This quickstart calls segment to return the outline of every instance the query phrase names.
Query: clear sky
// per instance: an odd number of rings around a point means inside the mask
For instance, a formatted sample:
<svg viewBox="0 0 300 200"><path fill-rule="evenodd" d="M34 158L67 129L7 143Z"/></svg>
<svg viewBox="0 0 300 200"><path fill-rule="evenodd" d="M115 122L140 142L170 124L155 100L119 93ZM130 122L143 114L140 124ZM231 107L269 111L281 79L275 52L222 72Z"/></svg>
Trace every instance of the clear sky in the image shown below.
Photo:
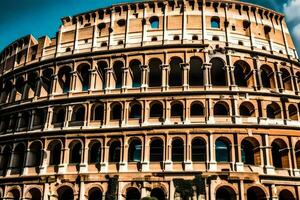
<svg viewBox="0 0 300 200"><path fill-rule="evenodd" d="M99 8L104 7L123 2L133 2L138 0L0 0L0 52L7 45L15 40L28 34L32 34L37 38L44 35L54 36L59 27L61 22L60 19L65 16L71 16L80 13ZM289 26L298 50L300 50L300 30L300 18L300 0L244 0L252 3L261 5L282 12L286 15Z"/></svg>

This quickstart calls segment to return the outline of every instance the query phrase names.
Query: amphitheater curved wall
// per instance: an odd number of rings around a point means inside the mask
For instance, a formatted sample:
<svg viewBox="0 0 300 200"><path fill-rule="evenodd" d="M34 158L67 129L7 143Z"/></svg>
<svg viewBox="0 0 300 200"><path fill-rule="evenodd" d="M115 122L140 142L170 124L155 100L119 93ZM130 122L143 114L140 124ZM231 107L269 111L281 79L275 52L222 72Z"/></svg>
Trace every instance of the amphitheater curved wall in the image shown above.
<svg viewBox="0 0 300 200"><path fill-rule="evenodd" d="M299 128L299 91L300 63L283 15L268 9L238 1L152 1L140 3L121 4L62 19L62 24L55 38L43 37L36 39L31 35L19 39L4 49L0 55L1 88L0 137L0 199L92 199L109 198L115 179L118 175L117 191L118 199L137 199L147 196L154 196L160 199L183 199L176 184L179 179L194 180L199 174L202 190L192 198L209 199L219 199L221 193L225 199L299 199L300 155Z"/></svg>

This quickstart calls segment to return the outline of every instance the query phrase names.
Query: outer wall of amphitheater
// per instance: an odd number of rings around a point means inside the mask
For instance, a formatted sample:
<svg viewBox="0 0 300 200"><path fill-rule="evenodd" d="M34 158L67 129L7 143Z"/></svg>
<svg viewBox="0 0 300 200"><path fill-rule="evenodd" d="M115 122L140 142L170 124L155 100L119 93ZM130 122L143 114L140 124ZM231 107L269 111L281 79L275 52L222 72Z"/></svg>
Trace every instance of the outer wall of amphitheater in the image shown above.
<svg viewBox="0 0 300 200"><path fill-rule="evenodd" d="M283 200L300 199L300 181L299 99L300 63L283 15L268 9L238 1L185 0L181 1L152 1L115 5L70 17L62 18L62 24L54 39L46 36L37 39L30 35L19 39L8 46L0 53L1 92L0 101L0 199L64 200L137 199L150 196L158 199L237 200Z"/></svg>

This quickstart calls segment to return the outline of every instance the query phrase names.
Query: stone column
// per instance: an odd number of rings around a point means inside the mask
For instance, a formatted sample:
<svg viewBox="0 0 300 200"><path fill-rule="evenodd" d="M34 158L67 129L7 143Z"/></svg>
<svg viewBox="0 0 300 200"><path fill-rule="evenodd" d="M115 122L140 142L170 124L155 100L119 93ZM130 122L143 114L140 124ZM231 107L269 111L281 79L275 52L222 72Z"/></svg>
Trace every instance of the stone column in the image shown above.
<svg viewBox="0 0 300 200"><path fill-rule="evenodd" d="M50 95L49 93L50 99L55 93L56 95L58 88L56 87L59 87L58 78L57 74L53 74L51 78L52 78L51 84Z"/></svg>
<svg viewBox="0 0 300 200"><path fill-rule="evenodd" d="M128 138L126 137L124 137L123 142L121 154L121 159L119 165L120 163L120 172L126 172L128 171L128 167L127 162L128 164Z"/></svg>
<svg viewBox="0 0 300 200"><path fill-rule="evenodd" d="M205 63L203 64L204 68L204 86L205 90L210 90L212 86L211 84L211 80L210 77L212 64L210 63Z"/></svg>
<svg viewBox="0 0 300 200"><path fill-rule="evenodd" d="M96 82L97 78L97 73L96 69L89 69L90 81L90 85L88 91L90 93L96 89L97 87L97 80Z"/></svg>
<svg viewBox="0 0 300 200"><path fill-rule="evenodd" d="M46 115L46 120L44 128L44 129L48 130L46 129L50 129L54 126L52 126L53 114L53 107L48 107L47 116Z"/></svg>
<svg viewBox="0 0 300 200"><path fill-rule="evenodd" d="M182 76L183 84L183 90L186 91L189 89L189 73L190 67L189 63L182 63L181 65L180 63L183 72L182 74L183 78Z"/></svg>
<svg viewBox="0 0 300 200"><path fill-rule="evenodd" d="M163 91L167 91L169 87L169 76L170 66L167 64L163 64L162 66L161 64L162 72L162 89Z"/></svg>
<svg viewBox="0 0 300 200"><path fill-rule="evenodd" d="M209 171L216 171L217 169L217 164L215 156L215 147L213 133L210 132L209 135L209 139L208 137L209 143L209 164L208 168L209 166Z"/></svg>
<svg viewBox="0 0 300 200"><path fill-rule="evenodd" d="M110 93L111 89L115 88L113 87L114 79L113 69L111 68L106 68L105 71L106 69L105 77L106 75L105 81L106 79L105 86L105 91L106 93Z"/></svg>
<svg viewBox="0 0 300 200"><path fill-rule="evenodd" d="M121 70L123 71L122 76L122 92L124 92L124 94L127 90L127 89L131 87L131 85L129 85L129 81L130 73L129 67L125 67Z"/></svg>
<svg viewBox="0 0 300 200"><path fill-rule="evenodd" d="M141 68L141 91L147 91L148 87L149 79L149 66L147 65L142 65Z"/></svg>
<svg viewBox="0 0 300 200"><path fill-rule="evenodd" d="M71 81L70 85L71 84L70 92L75 92L78 88L78 76L77 71L73 71L69 73L71 73L71 78L70 83Z"/></svg>
<svg viewBox="0 0 300 200"><path fill-rule="evenodd" d="M269 136L266 134L264 134L263 136L262 134L263 140L264 155L263 155L265 158L264 168L266 173L269 174L273 174L275 173L275 169L273 165L270 164L271 159L270 154L271 156L271 146L269 146Z"/></svg>
<svg viewBox="0 0 300 200"><path fill-rule="evenodd" d="M141 165L142 163L142 171L145 172L149 171L149 164L150 148L150 142L151 142L146 134L143 139L144 139L143 144L144 142L143 155L143 159Z"/></svg>

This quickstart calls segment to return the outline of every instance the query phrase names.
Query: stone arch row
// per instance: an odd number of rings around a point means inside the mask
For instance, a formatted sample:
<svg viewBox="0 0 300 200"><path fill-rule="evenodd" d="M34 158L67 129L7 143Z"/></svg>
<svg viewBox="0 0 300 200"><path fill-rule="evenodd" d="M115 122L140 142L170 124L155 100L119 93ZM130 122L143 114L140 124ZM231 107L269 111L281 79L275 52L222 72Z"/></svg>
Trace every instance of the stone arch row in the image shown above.
<svg viewBox="0 0 300 200"><path fill-rule="evenodd" d="M214 195L217 200L236 200L238 195L237 189L229 183L217 185ZM247 200L263 200L271 198L268 191L264 186L258 185L253 185L246 189L245 195ZM74 200L76 193L73 188L68 185L62 185L57 188L54 195L57 199L64 200ZM103 199L104 193L103 189L99 185L88 188L88 190L85 194L85 198L89 200ZM136 187L131 186L124 189L124 194L121 195L127 200L137 199L141 199L142 197L140 189ZM41 188L31 187L25 193L25 198L32 200L38 200L42 199L43 194ZM296 200L295 194L288 189L282 189L277 192L278 200ZM163 188L155 187L151 191L149 196L156 199L161 200L167 199L167 195ZM7 191L4 198L21 199L22 193L21 189L18 187L13 187Z"/></svg>
<svg viewBox="0 0 300 200"><path fill-rule="evenodd" d="M238 198L238 189L236 189L233 185L226 183L225 184L221 184L216 187L214 195L216 200L237 200ZM247 200L265 200L273 198L269 196L269 192L264 186L260 185L254 185L246 189L245 194ZM297 198L294 193L288 189L283 189L277 192L277 199L280 200L296 200Z"/></svg>
<svg viewBox="0 0 300 200"><path fill-rule="evenodd" d="M36 172L39 173L41 169L48 166L71 165L79 165L83 166L107 163L114 164L122 163L157 162L171 161L174 162L184 162L188 161L195 162L241 162L247 165L262 166L269 163L276 168L291 168L300 169L300 142L298 141L293 148L284 139L278 138L271 139L270 150L264 151L263 144L255 137L246 137L240 141L240 145L233 144L231 136L218 136L213 141L209 141L205 135L193 136L190 141L186 141L186 137L180 134L166 140L161 136L153 136L148 138L146 144L143 136L135 136L117 139L117 138L108 139L103 137L91 139L88 142L81 139L66 140L56 139L44 142L39 140L4 145L0 146L0 171L2 176L9 174L26 174L28 168L36 168ZM213 149L210 149L211 142L213 143ZM268 156L270 160L264 163ZM295 163L291 162L295 159Z"/></svg>
<svg viewBox="0 0 300 200"><path fill-rule="evenodd" d="M245 60L238 60L234 62L233 67L229 67L223 59L218 57L212 58L208 63L204 63L201 57L195 56L190 57L186 64L180 56L172 56L165 65L161 58L156 57L149 59L147 65L140 59L136 58L129 60L123 58L112 61L107 59L89 62L87 61L73 64L47 68L39 71L34 71L18 76L13 80L8 80L4 81L0 99L3 103L10 102L38 97L45 97L51 94L61 94L71 92L79 92L93 90L108 90L121 88L126 89L130 88L165 87L181 86L185 87L196 86L229 86L250 87L270 88L295 91L298 87L298 81L295 77L300 76L300 72L293 76L287 67L282 67L275 72L272 67L266 64L261 65L259 70L254 70Z"/></svg>
<svg viewBox="0 0 300 200"><path fill-rule="evenodd" d="M237 104L237 109L233 106L231 101L221 100L214 102L208 107L207 102L204 100L176 100L164 102L159 100L147 101L133 101L127 101L101 102L90 104L73 104L70 106L57 106L49 108L41 108L13 113L1 116L1 128L2 132L30 130L46 128L52 126L56 127L81 126L89 126L95 123L102 125L108 124L115 121L122 123L132 120L136 120L140 123L153 119L157 119L161 122L172 119L177 119L183 122L194 118L213 117L230 117L234 113L242 118L255 117L262 117L279 120L286 119L294 121L298 121L299 117L299 105L291 102L283 105L282 102L264 102L259 106L257 101L244 101ZM261 110L257 109L261 107Z"/></svg>

